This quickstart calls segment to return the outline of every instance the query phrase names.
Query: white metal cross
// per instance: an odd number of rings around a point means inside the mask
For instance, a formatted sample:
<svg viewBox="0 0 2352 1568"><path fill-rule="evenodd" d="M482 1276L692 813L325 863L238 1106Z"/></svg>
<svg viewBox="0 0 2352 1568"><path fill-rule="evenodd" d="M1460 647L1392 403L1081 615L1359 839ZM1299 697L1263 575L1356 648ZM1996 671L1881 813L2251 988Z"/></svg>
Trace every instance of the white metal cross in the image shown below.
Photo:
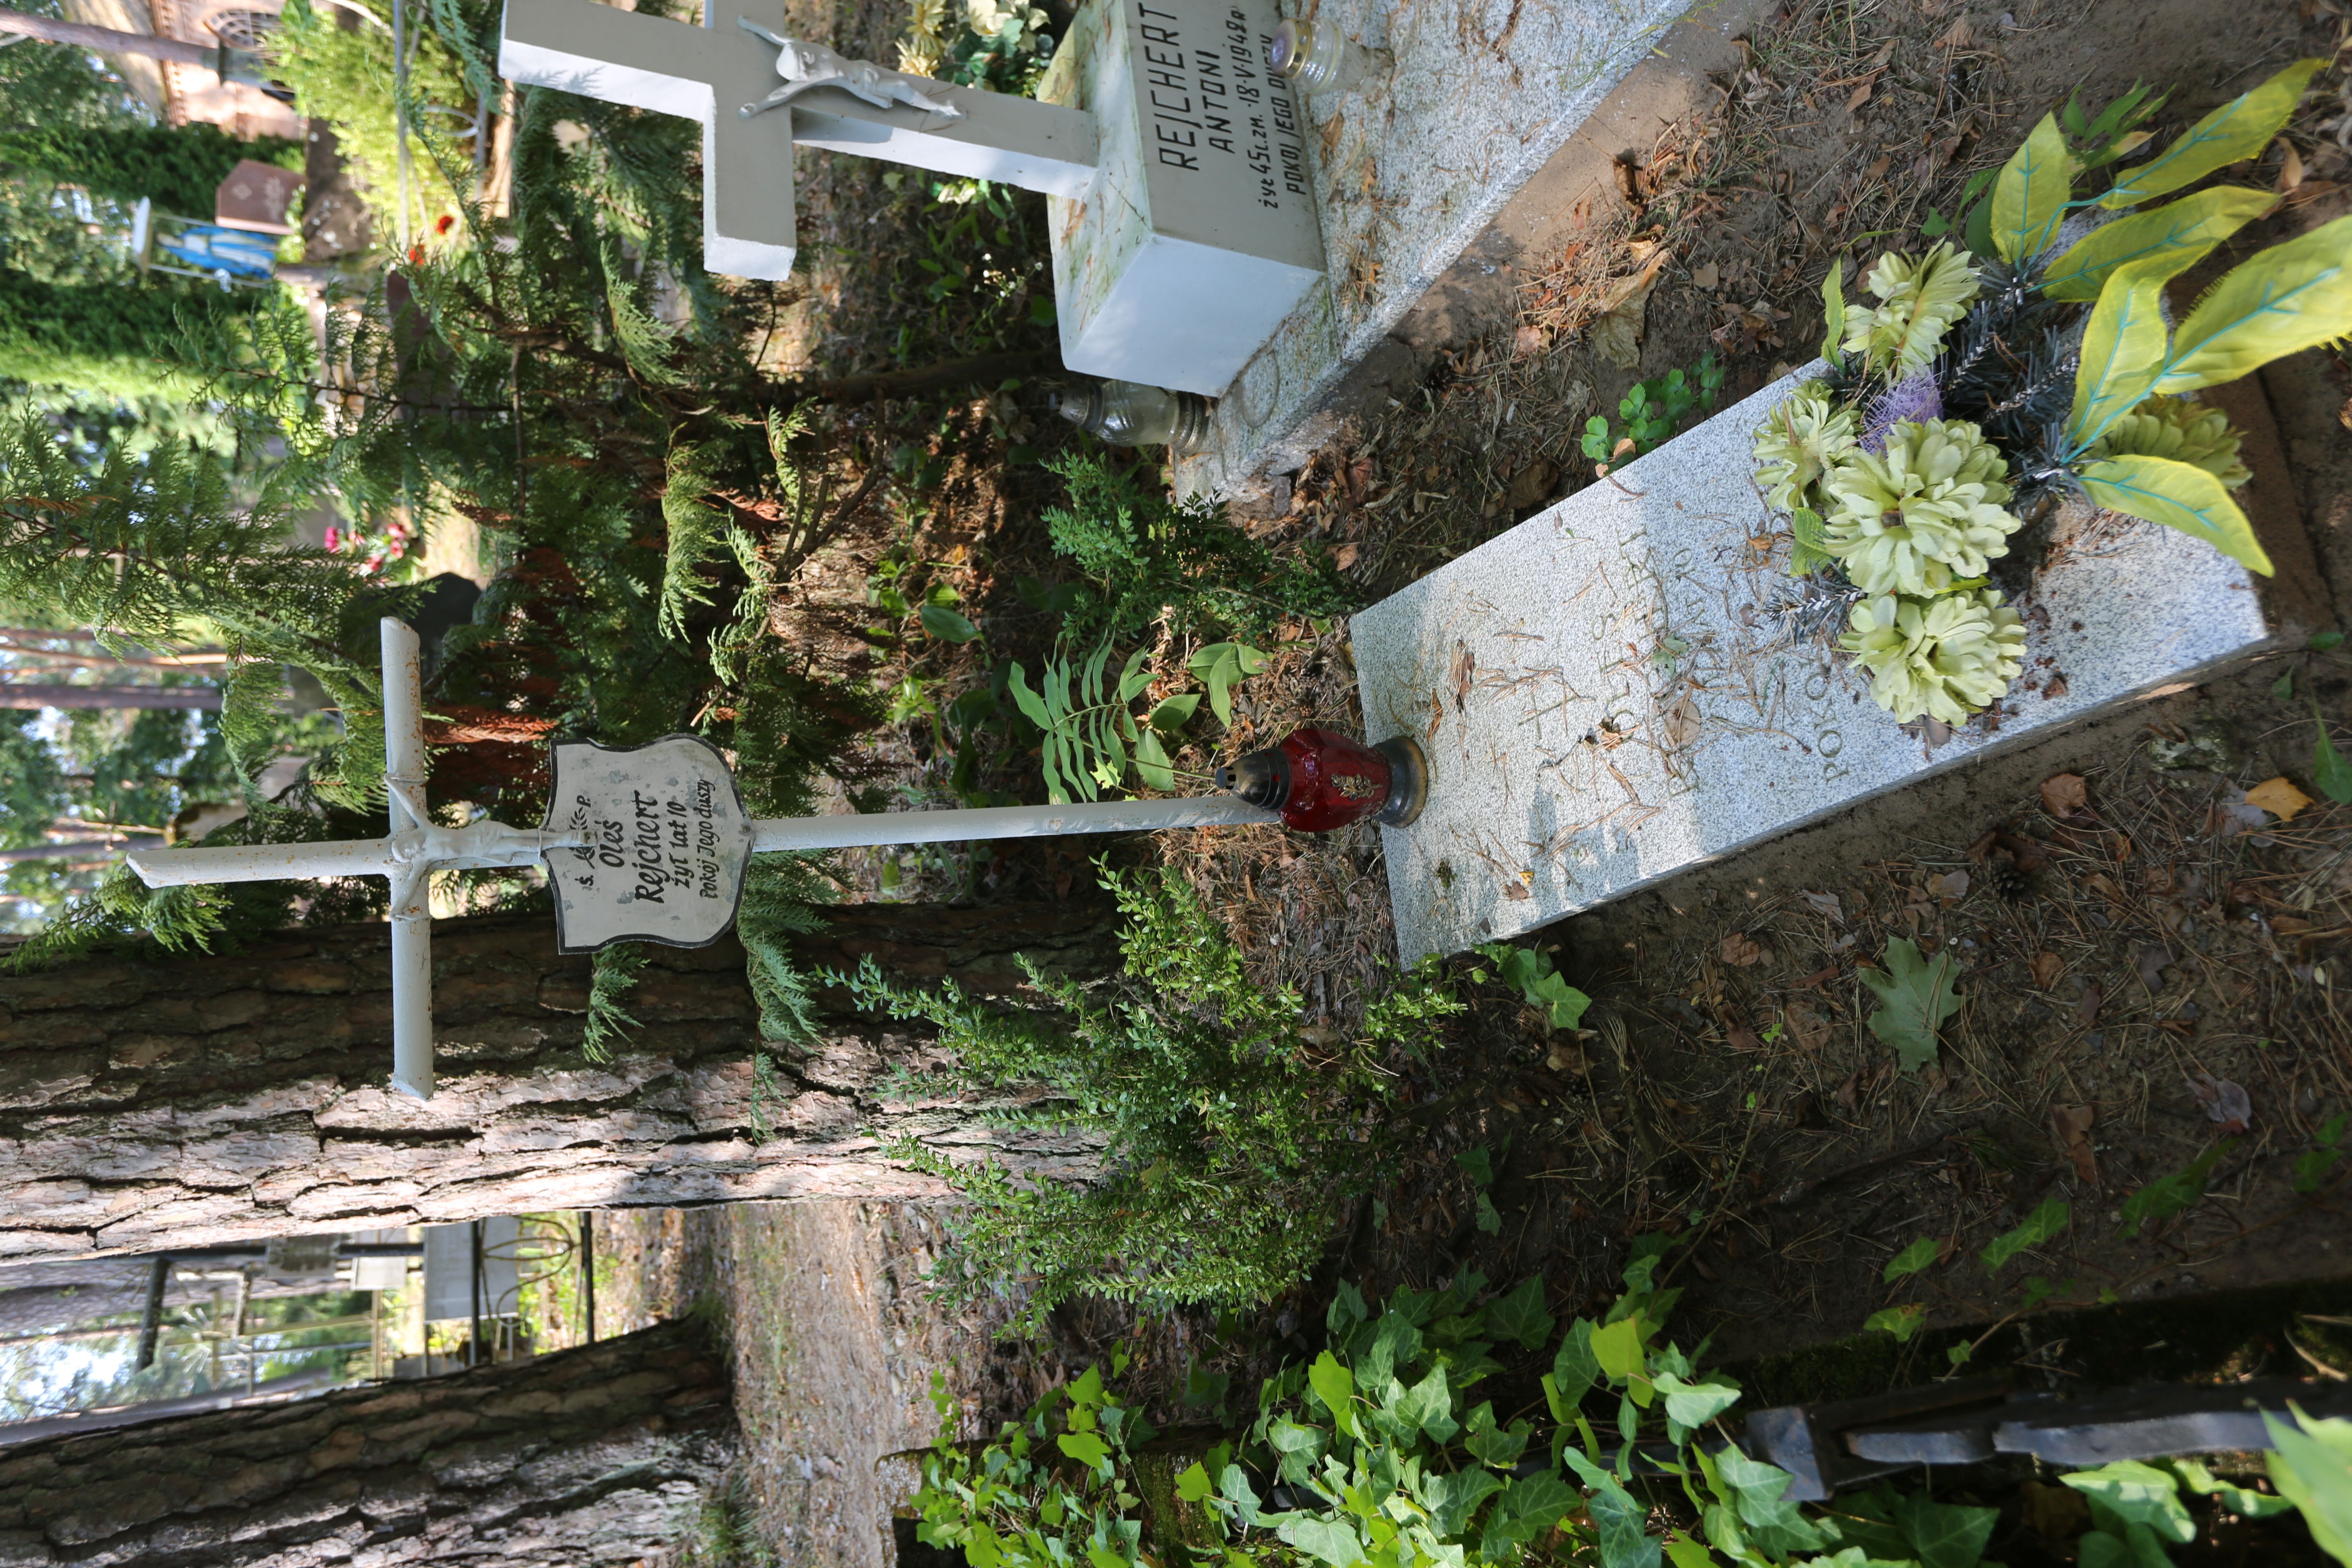
<svg viewBox="0 0 2352 1568"><path fill-rule="evenodd" d="M700 27L590 0L506 0L499 70L509 79L699 121L703 128L705 263L713 272L776 280L789 276L795 252L793 148L797 142L1080 199L1094 180L1097 156L1096 123L1090 113L1007 94L971 89L887 70L788 37L782 0L707 0Z"/></svg>
<svg viewBox="0 0 2352 1568"><path fill-rule="evenodd" d="M698 864L685 802L646 811L654 797L635 786L625 752L570 742L558 746L557 786L543 826L522 830L483 817L456 829L436 825L426 810L420 648L415 631L398 620L381 621L389 829L385 837L354 841L132 850L125 858L150 886L385 875L391 881L394 1088L427 1100L435 1088L428 878L433 870L521 867L544 861L557 888L559 916L580 920L596 933L583 947L623 939L707 942L729 928L745 866L752 853L1276 822L1276 815L1231 796L736 821L740 838L712 832ZM593 752L609 760L604 785L638 803L635 823L612 820L627 811L604 811L604 833L574 827L573 802L588 796L564 784L565 752ZM733 878L718 915L686 939L663 934L676 927L675 908L660 909L663 889L689 904L714 866ZM633 833L649 824L655 833L646 872ZM684 856L674 877L667 858L673 832ZM659 744L709 751L692 737L673 737ZM657 890L646 899L647 874Z"/></svg>

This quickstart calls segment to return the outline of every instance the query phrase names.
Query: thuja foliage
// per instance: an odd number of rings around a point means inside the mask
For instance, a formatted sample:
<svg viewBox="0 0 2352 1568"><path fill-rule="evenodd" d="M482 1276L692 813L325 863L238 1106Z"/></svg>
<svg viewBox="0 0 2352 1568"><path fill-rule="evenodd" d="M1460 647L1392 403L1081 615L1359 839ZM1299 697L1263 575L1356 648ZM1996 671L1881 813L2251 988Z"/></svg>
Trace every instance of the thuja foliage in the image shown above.
<svg viewBox="0 0 2352 1568"><path fill-rule="evenodd" d="M1264 640L1285 619L1335 616L1355 607L1353 592L1327 557L1312 550L1281 556L1232 522L1210 499L1174 501L1155 483L1147 489L1132 469L1115 466L1095 452L1077 452L1052 465L1067 487L1067 501L1045 512L1053 548L1075 565L1084 579L1064 622L1064 638L1072 647L1133 639L1163 624L1180 635L1202 630L1230 631L1246 639Z"/></svg>
<svg viewBox="0 0 2352 1568"><path fill-rule="evenodd" d="M1601 1320L1579 1318L1559 1330L1539 1279L1490 1296L1475 1270L1439 1291L1401 1290L1379 1304L1342 1283L1325 1318L1326 1347L1307 1364L1292 1363L1261 1384L1255 1407L1174 1477L1173 1500L1202 1523L1192 1530L1149 1506L1135 1456L1158 1436L1116 1386L1128 1363L1123 1353L1055 1390L982 1445L960 1443L959 1409L934 1380L942 1423L914 1502L924 1542L960 1551L973 1568L1135 1568L1169 1562L1276 1568L1499 1568L1518 1563L1633 1568L1730 1563L1745 1568L1983 1568L2000 1513L1884 1484L1811 1505L1784 1500L1792 1477L1738 1446L1739 1384L1664 1338L1676 1292L1654 1287L1664 1237L1639 1238L1624 1293ZM2089 1503L2083 1563L2160 1565L2200 1531L2186 1499L2201 1495L2248 1519L2300 1508L2323 1550L2352 1563L2352 1421L2273 1421L2272 1494L2221 1479L2194 1461L2122 1462L2057 1477ZM1497 1407L1499 1373L1544 1366L1540 1414Z"/></svg>
<svg viewBox="0 0 2352 1568"><path fill-rule="evenodd" d="M1034 998L993 1004L966 996L951 981L931 991L888 980L870 959L845 983L863 1005L934 1024L955 1066L943 1076L898 1084L897 1089L1003 1095L1003 1123L1074 1134L1099 1144L1103 1172L1090 1184L1021 1183L993 1163L955 1166L911 1143L898 1152L948 1178L974 1202L958 1237L952 1289L973 1293L1003 1279L1024 1282L1033 1320L1081 1291L1125 1300L1237 1303L1262 1301L1303 1278L1325 1246L1341 1205L1378 1179L1384 1162L1377 1129L1392 1079L1377 1068L1387 1051L1427 1052L1443 1020L1460 1011L1433 963L1403 975L1370 1006L1354 1040L1329 1051L1304 1041L1299 995L1260 989L1246 975L1239 949L1183 879L1167 872L1103 876L1125 918L1123 973L1098 990L1047 977L1028 964Z"/></svg>
<svg viewBox="0 0 2352 1568"><path fill-rule="evenodd" d="M69 122L27 123L0 132L0 166L14 174L81 185L96 195L128 204L149 198L161 212L210 220L217 188L240 161L250 160L299 167L300 142L271 136L241 141L212 124L168 125Z"/></svg>
<svg viewBox="0 0 2352 1568"><path fill-rule="evenodd" d="M228 354L236 354L250 323L259 317L278 316L279 331L307 330L298 312L263 290L239 289L232 293L190 280L163 277L140 283L50 281L23 270L0 266L0 378L41 386L69 387L133 402L163 394L185 398L197 393L209 358L191 351L184 337L192 328Z"/></svg>

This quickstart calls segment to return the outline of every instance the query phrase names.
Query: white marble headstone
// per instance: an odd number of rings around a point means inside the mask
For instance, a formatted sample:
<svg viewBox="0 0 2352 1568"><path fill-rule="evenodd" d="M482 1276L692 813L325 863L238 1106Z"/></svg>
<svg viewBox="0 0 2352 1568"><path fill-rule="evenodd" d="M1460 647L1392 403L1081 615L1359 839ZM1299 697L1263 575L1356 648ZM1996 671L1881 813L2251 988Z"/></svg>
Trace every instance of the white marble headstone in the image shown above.
<svg viewBox="0 0 2352 1568"><path fill-rule="evenodd" d="M1822 367L1816 364L1771 386L1355 616L1350 626L1369 737L1415 736L1430 760L1430 804L1411 827L1382 830L1402 958L1518 935L1912 782L2119 705L2194 682L2275 642L2247 571L2180 531L2127 520L2091 528L2046 563L2019 602L2028 630L2026 666L1991 725L1984 716L1932 752L1869 699L1866 677L1832 656L1828 640L1792 644L1770 605L1786 586L1787 539L1751 485L1751 435L1769 409Z"/></svg>

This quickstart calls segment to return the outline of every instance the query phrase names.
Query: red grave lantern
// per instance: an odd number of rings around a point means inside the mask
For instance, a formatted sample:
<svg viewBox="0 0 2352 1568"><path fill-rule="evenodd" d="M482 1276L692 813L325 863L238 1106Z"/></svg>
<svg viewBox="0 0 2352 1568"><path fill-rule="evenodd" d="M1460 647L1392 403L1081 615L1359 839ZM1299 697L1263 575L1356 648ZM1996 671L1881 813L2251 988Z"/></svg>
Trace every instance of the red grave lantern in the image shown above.
<svg viewBox="0 0 2352 1568"><path fill-rule="evenodd" d="M1336 730L1307 726L1295 731L1276 746L1245 753L1215 773L1216 785L1265 809L1277 811L1285 826L1305 832L1326 832L1368 818L1382 826L1404 826L1417 818L1427 794L1427 765L1420 746L1408 735L1368 746Z"/></svg>

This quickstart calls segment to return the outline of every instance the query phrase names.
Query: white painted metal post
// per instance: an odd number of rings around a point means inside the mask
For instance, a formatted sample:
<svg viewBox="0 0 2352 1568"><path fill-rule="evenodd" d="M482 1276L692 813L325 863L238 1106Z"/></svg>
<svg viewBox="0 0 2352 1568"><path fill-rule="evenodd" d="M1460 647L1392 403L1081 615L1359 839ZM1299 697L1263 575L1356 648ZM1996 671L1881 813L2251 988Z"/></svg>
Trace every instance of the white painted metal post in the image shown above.
<svg viewBox="0 0 2352 1568"><path fill-rule="evenodd" d="M393 1087L421 1100L431 1098L434 1087L429 862L420 855L391 870L391 947L394 1012ZM415 847L432 827L424 795L427 763L422 732L421 646L415 631L399 620L385 616L380 623L388 804L396 841L404 827L415 835Z"/></svg>
<svg viewBox="0 0 2352 1568"><path fill-rule="evenodd" d="M1126 800L1054 805L830 816L795 819L757 819L752 823L754 853L1096 833L1157 830L1191 826L1278 823L1278 816L1233 795L1167 800Z"/></svg>

